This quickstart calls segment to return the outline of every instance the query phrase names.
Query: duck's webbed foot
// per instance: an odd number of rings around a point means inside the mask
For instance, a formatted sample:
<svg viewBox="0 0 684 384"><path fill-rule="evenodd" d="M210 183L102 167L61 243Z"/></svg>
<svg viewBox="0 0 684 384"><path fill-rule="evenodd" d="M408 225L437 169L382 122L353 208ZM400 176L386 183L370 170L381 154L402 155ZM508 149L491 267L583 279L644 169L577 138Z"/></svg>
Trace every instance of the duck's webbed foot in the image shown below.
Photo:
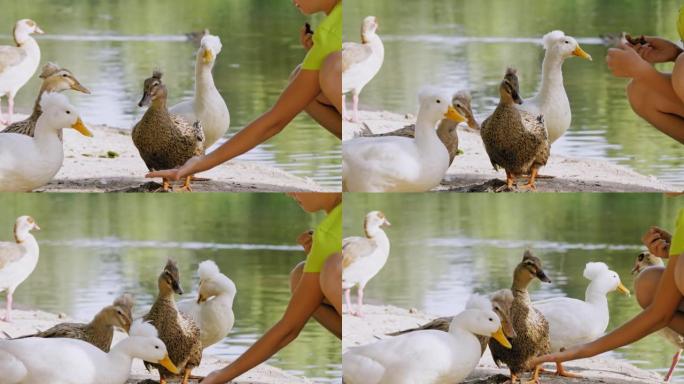
<svg viewBox="0 0 684 384"><path fill-rule="evenodd" d="M513 186L517 186L516 183L516 178L512 173L507 170L506 171L506 184L496 189L495 192L499 193L500 192L509 192L514 190Z"/></svg>
<svg viewBox="0 0 684 384"><path fill-rule="evenodd" d="M539 377L540 375L540 371L542 370L542 366L538 365L535 369L532 378L529 380L521 381L522 384L540 384L541 382Z"/></svg>
<svg viewBox="0 0 684 384"><path fill-rule="evenodd" d="M188 176L187 178L186 176L183 186L178 190L181 191L188 192L192 192L191 181L192 180L192 176Z"/></svg>

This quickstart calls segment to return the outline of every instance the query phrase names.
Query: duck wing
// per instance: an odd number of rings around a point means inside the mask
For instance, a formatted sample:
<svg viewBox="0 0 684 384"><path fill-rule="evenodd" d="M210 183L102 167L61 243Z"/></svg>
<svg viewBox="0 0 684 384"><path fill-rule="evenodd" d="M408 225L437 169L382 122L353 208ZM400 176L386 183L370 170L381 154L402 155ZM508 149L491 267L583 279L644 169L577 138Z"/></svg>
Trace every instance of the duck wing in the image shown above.
<svg viewBox="0 0 684 384"><path fill-rule="evenodd" d="M87 326L86 324L76 323L60 323L46 330L34 334L26 335L15 338L15 339L19 339L32 337L49 338L69 338L73 339L86 340L86 335L85 330Z"/></svg>
<svg viewBox="0 0 684 384"><path fill-rule="evenodd" d="M0 46L0 73L4 72L11 67L15 66L21 63L27 56L26 51L20 47L6 46Z"/></svg>
<svg viewBox="0 0 684 384"><path fill-rule="evenodd" d="M523 123L527 130L526 139L535 149L536 153L534 163L542 165L546 164L550 155L550 144L548 140L548 132L545 125L543 115L536 115L523 111L519 111L523 120Z"/></svg>
<svg viewBox="0 0 684 384"><path fill-rule="evenodd" d="M370 58L372 54L372 50L370 46L362 44L349 42L351 43L344 43L342 49L342 71L344 72L350 68L354 65L358 64Z"/></svg>
<svg viewBox="0 0 684 384"><path fill-rule="evenodd" d="M369 239L362 237L348 237L343 240L342 254L343 256L343 269L345 269L364 257L367 257L373 254L377 248L377 243L371 239Z"/></svg>
<svg viewBox="0 0 684 384"><path fill-rule="evenodd" d="M15 243L5 242L0 242L0 270L4 268L11 263L20 260L25 254L21 246Z"/></svg>

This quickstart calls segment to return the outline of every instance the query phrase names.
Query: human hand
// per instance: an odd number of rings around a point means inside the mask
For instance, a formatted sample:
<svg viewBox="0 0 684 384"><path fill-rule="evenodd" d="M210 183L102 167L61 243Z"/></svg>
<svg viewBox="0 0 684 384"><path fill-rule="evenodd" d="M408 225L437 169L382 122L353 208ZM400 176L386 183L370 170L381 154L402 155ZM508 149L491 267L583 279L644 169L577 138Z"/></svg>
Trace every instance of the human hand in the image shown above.
<svg viewBox="0 0 684 384"><path fill-rule="evenodd" d="M300 30L300 41L302 45L307 51L310 50L313 46L313 32L310 26L307 22Z"/></svg>
<svg viewBox="0 0 684 384"><path fill-rule="evenodd" d="M606 58L607 64L614 76L628 78L638 78L642 76L652 68L650 64L640 56L634 48L626 44L622 44L615 48L610 48Z"/></svg>
<svg viewBox="0 0 684 384"><path fill-rule="evenodd" d="M669 258L669 250L672 238L670 233L658 227L653 226L642 237L642 242L648 249L650 253L658 257L663 258Z"/></svg>
<svg viewBox="0 0 684 384"><path fill-rule="evenodd" d="M297 239L297 243L301 245L303 248L306 254L309 254L312 246L313 236L313 230L308 230L299 235Z"/></svg>
<svg viewBox="0 0 684 384"><path fill-rule="evenodd" d="M652 64L658 63L671 62L676 60L680 53L682 53L682 49L674 43L668 40L658 37L643 36L637 43L633 45L633 49L646 61Z"/></svg>
<svg viewBox="0 0 684 384"><path fill-rule="evenodd" d="M193 169L194 165L200 161L200 157L195 156L188 160L184 165L179 168L149 172L149 173L144 176L147 178L162 178L167 179L173 181L186 177L193 174Z"/></svg>
<svg viewBox="0 0 684 384"><path fill-rule="evenodd" d="M212 372L207 376L200 380L199 383L204 384L223 384L228 382L220 378L222 372L221 370L217 370Z"/></svg>
<svg viewBox="0 0 684 384"><path fill-rule="evenodd" d="M533 367L545 363L558 363L588 357L584 345L568 348L560 352L552 353L536 357L529 364Z"/></svg>

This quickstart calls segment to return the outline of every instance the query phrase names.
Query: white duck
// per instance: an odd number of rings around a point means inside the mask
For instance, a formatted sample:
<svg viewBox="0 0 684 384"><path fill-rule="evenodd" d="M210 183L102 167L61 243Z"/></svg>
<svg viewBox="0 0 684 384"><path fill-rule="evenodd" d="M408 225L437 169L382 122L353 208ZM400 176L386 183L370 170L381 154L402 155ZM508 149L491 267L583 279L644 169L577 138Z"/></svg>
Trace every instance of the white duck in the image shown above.
<svg viewBox="0 0 684 384"><path fill-rule="evenodd" d="M32 273L36 266L39 258L39 247L37 241L30 232L34 230L40 230L40 228L33 218L29 216L21 216L16 219L14 227L14 242L0 242L0 292L7 291L6 311L3 321L11 321L11 314L13 299L13 295L17 287Z"/></svg>
<svg viewBox="0 0 684 384"><path fill-rule="evenodd" d="M373 278L383 267L387 260L390 249L389 240L382 227L392 225L381 211L371 211L366 215L364 223L364 230L366 237L350 237L344 238L342 251L343 259L342 286L344 290L347 307L350 314L361 316L362 312L364 289L369 280ZM350 299L351 289L358 285L358 310L353 312Z"/></svg>
<svg viewBox="0 0 684 384"><path fill-rule="evenodd" d="M204 148L207 149L225 135L230 125L230 116L228 108L224 100L215 85L212 72L216 59L223 48L219 37L212 35L205 35L201 40L201 45L197 53L195 94L193 99L182 102L169 108L170 114L181 115L189 121L200 121L205 135L205 141Z"/></svg>
<svg viewBox="0 0 684 384"><path fill-rule="evenodd" d="M198 273L200 278L198 300L184 300L177 303L178 309L192 318L200 328L202 345L204 349L225 338L228 333L232 330L235 319L232 307L236 293L236 287L232 280L222 274L214 261L208 260L199 264Z"/></svg>
<svg viewBox="0 0 684 384"><path fill-rule="evenodd" d="M21 363L27 372L25 376L19 383L24 384L62 383L75 384L123 384L128 380L133 359L137 358L147 361L158 362L174 372L179 372L169 358L165 344L158 338L156 329L151 324L138 321L132 326L128 337L119 342L107 353L88 343L80 340L61 338L50 339L42 338L31 338L11 340L0 340L0 351L12 356ZM16 370L21 368L15 363Z"/></svg>
<svg viewBox="0 0 684 384"><path fill-rule="evenodd" d="M35 40L31 35L35 33L39 34L43 33L35 21L28 19L23 19L16 22L13 32L13 36L16 46L0 46L0 98L5 95L8 97L8 119L2 119L1 100L0 101L0 124L7 125L12 121L14 109L14 98L17 93L30 79L37 69L40 62L41 54L39 46Z"/></svg>
<svg viewBox="0 0 684 384"><path fill-rule="evenodd" d="M450 165L449 153L435 131L435 125L444 117L459 122L465 121L464 117L455 110L451 103L451 97L435 89L427 88L419 94L420 109L417 116L415 138L390 136L386 137L359 137L343 142L343 190L351 192L424 192L438 186Z"/></svg>
<svg viewBox="0 0 684 384"><path fill-rule="evenodd" d="M677 366L681 357L682 351L684 348L684 337L677 332L666 326L657 333L678 349L673 356L671 365L664 379L666 383L670 382L675 369ZM637 255L632 273L636 275L641 274L646 269L650 267L664 267L664 263L662 259L654 255L647 251L644 251Z"/></svg>
<svg viewBox="0 0 684 384"><path fill-rule="evenodd" d="M404 334L368 345L350 348L343 356L343 381L348 384L448 384L461 382L475 369L481 357L481 346L476 335L494 338L506 348L512 348L503 333L499 318L491 309L490 300L480 296L474 296L469 300L465 310L454 317L448 333L437 330L422 330Z"/></svg>
<svg viewBox="0 0 684 384"><path fill-rule="evenodd" d="M64 157L63 146L58 134L63 128L71 127L86 136L92 136L91 132L86 128L75 109L69 102L66 96L58 93L45 93L41 98L40 105L43 111L42 115L37 120L35 133L33 137L17 133L5 133L0 136L0 191L21 192L27 192L47 184L58 172L62 166Z"/></svg>
<svg viewBox="0 0 684 384"><path fill-rule="evenodd" d="M17 359L12 355L4 351L0 350L0 371L2 374L0 377L0 384L20 384L27 374L26 367Z"/></svg>
<svg viewBox="0 0 684 384"><path fill-rule="evenodd" d="M375 76L379 71L382 66L384 59L384 46L380 38L377 34L378 24L376 17L372 16L368 16L363 21L361 32L361 44L357 43L344 43L342 49L342 98L343 114L344 118L359 123L358 112L359 95L363 89ZM353 113L350 119L346 114L346 94L352 92Z"/></svg>
<svg viewBox="0 0 684 384"><path fill-rule="evenodd" d="M591 281L586 290L584 301L572 298L564 297L544 300L533 303L534 308L541 312L549 324L550 347L552 352L557 352L565 348L593 341L603 335L609 323L609 314L607 294L616 290L629 296L630 292L621 282L619 275L615 272L609 269L605 263L597 262L591 262L586 264L583 276ZM572 377L578 377L565 371L559 362L557 368L557 375Z"/></svg>
<svg viewBox="0 0 684 384"><path fill-rule="evenodd" d="M562 70L562 66L565 59L573 56L577 56L588 60L592 60L591 56L582 49L574 38L567 36L561 31L553 31L546 34L543 38L543 45L546 50L542 66L542 75L541 86L538 93L534 97L524 100L523 104L518 107L535 115L543 115L548 133L549 143L553 143L567 131L571 123L571 110L569 101L564 87Z"/></svg>

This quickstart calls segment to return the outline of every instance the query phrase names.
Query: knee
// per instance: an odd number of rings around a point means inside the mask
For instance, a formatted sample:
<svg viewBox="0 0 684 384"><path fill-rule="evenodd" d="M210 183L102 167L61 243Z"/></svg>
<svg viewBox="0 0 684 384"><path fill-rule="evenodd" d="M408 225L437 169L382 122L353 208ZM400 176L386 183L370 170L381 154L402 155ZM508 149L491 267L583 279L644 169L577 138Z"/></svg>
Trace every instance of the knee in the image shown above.
<svg viewBox="0 0 684 384"><path fill-rule="evenodd" d="M325 60L319 72L319 81L322 89L328 89L334 86L339 88L341 85L342 63L342 57L341 52L333 52Z"/></svg>
<svg viewBox="0 0 684 384"><path fill-rule="evenodd" d="M626 90L628 100L632 108L637 114L641 116L646 107L648 99L647 95L649 90L639 81L635 80L631 80L628 84Z"/></svg>
<svg viewBox="0 0 684 384"><path fill-rule="evenodd" d="M341 253L336 253L328 258L323 266L319 277L321 286L323 290L328 289L325 287L330 287L341 286Z"/></svg>
<svg viewBox="0 0 684 384"><path fill-rule="evenodd" d="M635 292L638 304L643 308L648 307L652 302L664 269L663 267L651 267L642 271L637 277L634 284L635 288Z"/></svg>
<svg viewBox="0 0 684 384"><path fill-rule="evenodd" d="M302 277L304 267L305 263L306 262L302 261L295 266L290 273L290 289L291 293L294 293L294 291L299 283Z"/></svg>
<svg viewBox="0 0 684 384"><path fill-rule="evenodd" d="M297 76L301 70L301 64L299 64L292 72L289 77L289 81L291 82Z"/></svg>

